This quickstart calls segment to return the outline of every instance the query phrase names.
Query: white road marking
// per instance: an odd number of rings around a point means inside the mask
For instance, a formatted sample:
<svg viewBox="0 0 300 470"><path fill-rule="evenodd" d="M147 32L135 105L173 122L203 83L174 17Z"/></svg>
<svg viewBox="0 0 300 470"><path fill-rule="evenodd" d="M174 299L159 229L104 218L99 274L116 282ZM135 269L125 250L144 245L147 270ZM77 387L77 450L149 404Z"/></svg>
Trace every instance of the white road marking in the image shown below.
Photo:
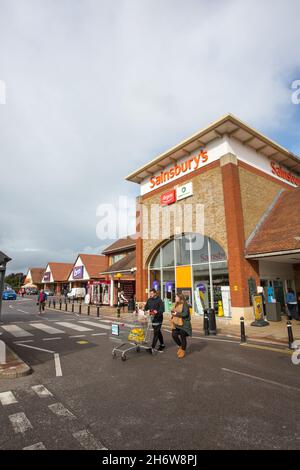
<svg viewBox="0 0 300 470"><path fill-rule="evenodd" d="M17 403L17 401L14 395L11 391L6 391L8 392L1 392L0 395L0 401L3 406L9 405L12 404Z"/></svg>
<svg viewBox="0 0 300 470"><path fill-rule="evenodd" d="M52 335L55 334L59 334L66 333L63 331L58 329L43 323L35 323L30 325L34 327L34 328L38 328L37 329Z"/></svg>
<svg viewBox="0 0 300 470"><path fill-rule="evenodd" d="M62 403L55 403L47 407L55 414L59 416L64 417L70 419L77 419L75 415L66 408L64 406Z"/></svg>
<svg viewBox="0 0 300 470"><path fill-rule="evenodd" d="M62 371L61 367L60 358L58 353L56 353L54 354L55 368L56 372L56 376L62 376Z"/></svg>
<svg viewBox="0 0 300 470"><path fill-rule="evenodd" d="M68 328L78 331L84 332L85 331L93 331L89 328L88 328L75 324L74 324L67 322L57 322L58 325Z"/></svg>
<svg viewBox="0 0 300 470"><path fill-rule="evenodd" d="M74 336L69 336L69 338L81 338L87 336L85 335L72 335Z"/></svg>
<svg viewBox="0 0 300 470"><path fill-rule="evenodd" d="M19 346L21 346L36 350L53 354L56 352L53 351L44 349L32 346L30 346L26 344L18 343Z"/></svg>
<svg viewBox="0 0 300 470"><path fill-rule="evenodd" d="M29 343L34 342L34 340L22 340L24 341L17 340L19 341L14 341L14 344L18 344Z"/></svg>
<svg viewBox="0 0 300 470"><path fill-rule="evenodd" d="M32 429L32 426L30 422L26 416L25 413L21 412L9 416L9 419L12 425L15 432L16 433L25 433L26 430L31 429Z"/></svg>
<svg viewBox="0 0 300 470"><path fill-rule="evenodd" d="M29 312L19 309L17 309L17 311L22 313L29 314Z"/></svg>
<svg viewBox="0 0 300 470"><path fill-rule="evenodd" d="M35 444L27 447L23 448L23 450L46 450L46 448L42 442L39 442Z"/></svg>
<svg viewBox="0 0 300 470"><path fill-rule="evenodd" d="M14 325L5 325L7 326L2 326L3 329L9 333L16 337L24 337L33 336L31 333L25 330L18 326Z"/></svg>
<svg viewBox="0 0 300 470"><path fill-rule="evenodd" d="M87 430L80 430L82 431L74 432L73 436L85 450L108 450L100 442L96 440L94 436Z"/></svg>
<svg viewBox="0 0 300 470"><path fill-rule="evenodd" d="M45 341L60 340L63 338L59 337L52 337L50 338L44 338L41 340Z"/></svg>
<svg viewBox="0 0 300 470"><path fill-rule="evenodd" d="M31 387L34 392L40 397L42 398L47 397L51 397L53 396L51 392L43 385L36 385Z"/></svg>
<svg viewBox="0 0 300 470"><path fill-rule="evenodd" d="M300 389L295 387L284 384L274 381L255 376L245 373L225 368L222 368L223 371L234 374L242 376L267 383L273 385L279 386L287 389L295 391L300 392Z"/></svg>
<svg viewBox="0 0 300 470"><path fill-rule="evenodd" d="M112 329L111 328L110 326L101 324L96 322L88 321L80 321L78 322L86 325L100 328L108 330Z"/></svg>
<svg viewBox="0 0 300 470"><path fill-rule="evenodd" d="M95 333L91 335L94 336L101 336L105 335L106 337L107 333Z"/></svg>

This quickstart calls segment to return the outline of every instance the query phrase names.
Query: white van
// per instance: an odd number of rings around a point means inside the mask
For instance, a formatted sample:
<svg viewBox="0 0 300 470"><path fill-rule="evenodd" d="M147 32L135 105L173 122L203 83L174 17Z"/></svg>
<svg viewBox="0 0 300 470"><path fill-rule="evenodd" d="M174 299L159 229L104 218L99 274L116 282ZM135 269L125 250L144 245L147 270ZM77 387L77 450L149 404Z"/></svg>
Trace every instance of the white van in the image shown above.
<svg viewBox="0 0 300 470"><path fill-rule="evenodd" d="M70 292L67 295L68 298L73 300L78 299L84 299L86 294L86 289L84 288L72 288Z"/></svg>

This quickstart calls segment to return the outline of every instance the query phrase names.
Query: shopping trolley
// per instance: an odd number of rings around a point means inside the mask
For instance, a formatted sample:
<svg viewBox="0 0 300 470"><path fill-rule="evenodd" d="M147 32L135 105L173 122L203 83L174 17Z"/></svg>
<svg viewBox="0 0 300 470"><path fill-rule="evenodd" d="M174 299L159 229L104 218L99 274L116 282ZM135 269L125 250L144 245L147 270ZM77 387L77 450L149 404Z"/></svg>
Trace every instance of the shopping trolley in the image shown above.
<svg viewBox="0 0 300 470"><path fill-rule="evenodd" d="M117 322L112 323L111 328L111 334L110 339L118 344L113 348L112 353L113 358L117 357L118 354L121 354L121 360L126 361L127 357L127 353L134 350L138 353L143 349L152 352L150 341L151 340L152 326L153 324L150 316L143 314L134 314L123 323Z"/></svg>

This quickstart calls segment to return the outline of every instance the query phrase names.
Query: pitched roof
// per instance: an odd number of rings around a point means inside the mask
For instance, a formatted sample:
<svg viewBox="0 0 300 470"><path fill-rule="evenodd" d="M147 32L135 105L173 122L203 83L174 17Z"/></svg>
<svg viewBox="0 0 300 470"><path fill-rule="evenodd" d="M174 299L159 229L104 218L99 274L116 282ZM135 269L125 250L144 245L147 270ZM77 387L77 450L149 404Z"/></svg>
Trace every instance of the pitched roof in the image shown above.
<svg viewBox="0 0 300 470"><path fill-rule="evenodd" d="M100 273L103 271L107 268L107 259L105 256L101 255L83 254L79 254L78 257L80 257L90 277L91 278L95 278L99 277Z"/></svg>
<svg viewBox="0 0 300 470"><path fill-rule="evenodd" d="M41 283L43 277L44 271L45 273L45 268L29 268L28 273L30 270L32 281L34 284L39 283Z"/></svg>
<svg viewBox="0 0 300 470"><path fill-rule="evenodd" d="M283 161L286 167L296 172L300 173L300 161L299 157L265 136L242 121L230 113L224 116L177 145L161 154L126 177L126 180L140 184L146 178L151 174L161 171L161 166L165 167L169 164L189 154L201 146L205 146L210 142L225 135L230 135L244 144L268 157L272 155L272 160L279 163Z"/></svg>
<svg viewBox="0 0 300 470"><path fill-rule="evenodd" d="M104 273L116 273L120 272L131 271L131 269L136 267L136 255L135 251L133 251L115 263L110 266Z"/></svg>
<svg viewBox="0 0 300 470"><path fill-rule="evenodd" d="M73 263L65 263L49 262L48 265L50 268L53 278L54 282L61 281L68 281L69 276L72 268L73 267Z"/></svg>
<svg viewBox="0 0 300 470"><path fill-rule="evenodd" d="M265 253L270 253L288 251L300 250L300 188L293 190L286 190L282 192L277 201L267 215L262 221L262 224L249 242L246 248L246 255L251 255Z"/></svg>
<svg viewBox="0 0 300 470"><path fill-rule="evenodd" d="M12 260L11 259L11 258L6 255L6 254L1 251L0 252L0 263L6 262L4 263L6 263Z"/></svg>
<svg viewBox="0 0 300 470"><path fill-rule="evenodd" d="M134 249L136 245L135 235L130 235L125 238L121 238L116 241L112 244L108 246L105 250L102 251L103 254L109 254L122 251L126 251L126 249Z"/></svg>

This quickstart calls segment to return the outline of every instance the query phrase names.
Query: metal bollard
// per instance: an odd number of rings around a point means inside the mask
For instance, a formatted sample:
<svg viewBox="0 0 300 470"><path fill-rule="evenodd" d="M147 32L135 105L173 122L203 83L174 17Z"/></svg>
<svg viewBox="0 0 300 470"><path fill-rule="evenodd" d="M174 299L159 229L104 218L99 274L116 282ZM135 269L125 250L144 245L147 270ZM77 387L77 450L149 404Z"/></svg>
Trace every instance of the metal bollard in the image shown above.
<svg viewBox="0 0 300 470"><path fill-rule="evenodd" d="M97 307L97 317L99 317L100 312L100 308L98 305Z"/></svg>
<svg viewBox="0 0 300 470"><path fill-rule="evenodd" d="M247 342L246 341L245 328L244 317L240 317L240 325L241 339L241 343Z"/></svg>
<svg viewBox="0 0 300 470"><path fill-rule="evenodd" d="M204 313L204 326L205 336L208 336L210 334L209 329L209 319L207 313Z"/></svg>
<svg viewBox="0 0 300 470"><path fill-rule="evenodd" d="M87 308L87 315L90 315L90 305L88 305Z"/></svg>
<svg viewBox="0 0 300 470"><path fill-rule="evenodd" d="M59 305L60 305L59 308L61 311L62 307L62 302L60 298Z"/></svg>
<svg viewBox="0 0 300 470"><path fill-rule="evenodd" d="M71 309L72 313L74 313L74 303L73 301Z"/></svg>
<svg viewBox="0 0 300 470"><path fill-rule="evenodd" d="M293 336L292 325L291 321L287 321L288 338L288 345L289 349L293 349L294 338Z"/></svg>
<svg viewBox="0 0 300 470"><path fill-rule="evenodd" d="M49 309L51 306L51 300L50 298L48 305Z"/></svg>
<svg viewBox="0 0 300 470"><path fill-rule="evenodd" d="M69 303L65 302L65 311L68 311L68 304Z"/></svg>
<svg viewBox="0 0 300 470"><path fill-rule="evenodd" d="M208 311L209 329L209 334L216 335L217 333L216 318L215 311L213 308L209 308Z"/></svg>
<svg viewBox="0 0 300 470"><path fill-rule="evenodd" d="M81 314L81 310L82 306L80 302L79 307L79 314Z"/></svg>
<svg viewBox="0 0 300 470"><path fill-rule="evenodd" d="M53 300L53 307L55 310L56 306L56 302L54 298Z"/></svg>

